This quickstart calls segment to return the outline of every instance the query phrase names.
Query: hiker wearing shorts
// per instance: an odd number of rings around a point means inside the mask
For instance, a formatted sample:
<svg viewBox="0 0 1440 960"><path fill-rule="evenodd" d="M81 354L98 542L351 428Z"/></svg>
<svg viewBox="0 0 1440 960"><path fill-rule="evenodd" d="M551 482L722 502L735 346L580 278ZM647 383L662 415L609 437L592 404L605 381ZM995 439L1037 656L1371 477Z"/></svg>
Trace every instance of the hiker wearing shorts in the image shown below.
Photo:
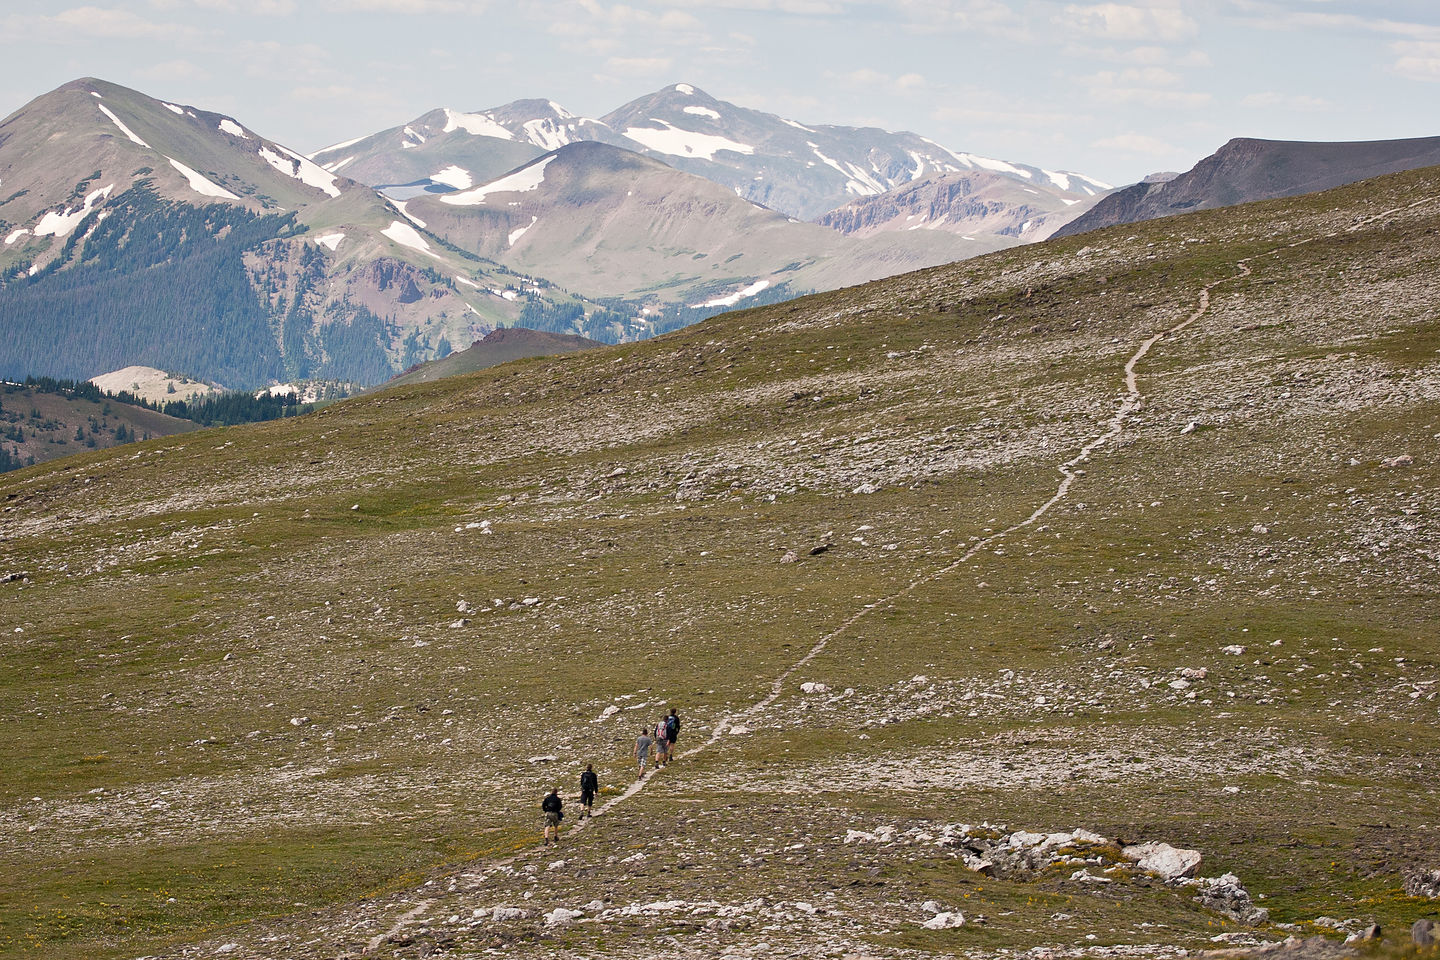
<svg viewBox="0 0 1440 960"><path fill-rule="evenodd" d="M676 708L671 708L670 713L665 719L667 735L666 739L669 746L668 754L670 763L675 760L675 744L678 740L680 721Z"/></svg>
<svg viewBox="0 0 1440 960"><path fill-rule="evenodd" d="M560 825L563 818L563 801L559 795L557 786L542 800L541 809L545 819L544 838L544 844L548 845L553 841L558 846L560 842Z"/></svg>
<svg viewBox="0 0 1440 960"><path fill-rule="evenodd" d="M647 728L642 727L635 746L634 756L638 763L638 779L643 779L646 772L646 766L649 759L649 753L654 741L650 736Z"/></svg>
<svg viewBox="0 0 1440 960"><path fill-rule="evenodd" d="M598 778L593 769L593 765L587 765L586 769L580 776L580 802L582 811L580 816L581 820L593 817L592 807L594 799L599 789Z"/></svg>
<svg viewBox="0 0 1440 960"><path fill-rule="evenodd" d="M666 722L664 718L656 724L654 735L656 750L656 770L662 769L669 761L669 752L670 746L668 738Z"/></svg>

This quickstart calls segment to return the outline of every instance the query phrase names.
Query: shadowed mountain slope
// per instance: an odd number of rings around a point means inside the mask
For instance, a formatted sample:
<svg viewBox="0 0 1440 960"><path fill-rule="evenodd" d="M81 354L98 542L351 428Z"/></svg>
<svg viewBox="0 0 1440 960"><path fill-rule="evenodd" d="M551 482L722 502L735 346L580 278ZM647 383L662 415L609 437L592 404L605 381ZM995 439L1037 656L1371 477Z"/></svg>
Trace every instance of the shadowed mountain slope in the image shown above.
<svg viewBox="0 0 1440 960"><path fill-rule="evenodd" d="M1197 210L1320 191L1369 178L1440 163L1440 137L1399 140L1347 142L1302 142L1235 138L1189 171L1162 182L1144 182L1119 189L1081 216L1057 230L1055 236L1069 236L1110 225L1142 221Z"/></svg>

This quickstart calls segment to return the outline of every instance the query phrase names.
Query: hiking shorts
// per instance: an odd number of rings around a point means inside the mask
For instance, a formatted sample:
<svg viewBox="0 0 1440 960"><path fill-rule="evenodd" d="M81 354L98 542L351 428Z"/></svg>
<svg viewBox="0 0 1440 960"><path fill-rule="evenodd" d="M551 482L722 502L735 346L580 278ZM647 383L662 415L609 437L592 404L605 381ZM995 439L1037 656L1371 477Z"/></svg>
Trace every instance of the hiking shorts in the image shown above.
<svg viewBox="0 0 1440 960"><path fill-rule="evenodd" d="M580 802L582 806L592 806L595 794L587 792L581 793Z"/></svg>
<svg viewBox="0 0 1440 960"><path fill-rule="evenodd" d="M561 823L561 813L557 811L545 811L546 827L559 827Z"/></svg>

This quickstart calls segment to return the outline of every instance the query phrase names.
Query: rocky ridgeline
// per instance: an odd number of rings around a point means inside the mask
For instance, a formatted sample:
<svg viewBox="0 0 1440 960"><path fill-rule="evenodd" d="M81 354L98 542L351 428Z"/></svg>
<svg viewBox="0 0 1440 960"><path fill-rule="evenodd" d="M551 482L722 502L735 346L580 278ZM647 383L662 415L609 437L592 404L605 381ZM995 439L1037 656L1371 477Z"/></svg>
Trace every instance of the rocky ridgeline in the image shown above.
<svg viewBox="0 0 1440 960"><path fill-rule="evenodd" d="M948 824L935 829L913 827L903 831L884 825L872 831L848 830L843 842L856 844L937 846L955 851L968 869L983 875L1024 882L1041 879L1064 879L1085 884L1148 883L1155 880L1193 892L1195 900L1229 919L1251 926L1268 922L1269 910L1256 906L1236 875L1229 873L1216 877L1197 877L1202 858L1200 852L1156 841L1127 844L1079 827L1071 832L1039 833L1020 830L1010 832L993 825ZM965 921L956 913L939 924L956 927ZM922 925L931 926L946 912L937 906L934 916Z"/></svg>

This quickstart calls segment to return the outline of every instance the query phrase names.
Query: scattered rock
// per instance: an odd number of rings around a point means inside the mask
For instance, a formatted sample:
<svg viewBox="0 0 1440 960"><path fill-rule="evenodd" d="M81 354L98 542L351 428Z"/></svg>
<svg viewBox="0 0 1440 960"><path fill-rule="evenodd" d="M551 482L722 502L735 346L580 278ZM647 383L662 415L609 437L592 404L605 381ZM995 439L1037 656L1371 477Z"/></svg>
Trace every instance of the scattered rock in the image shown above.
<svg viewBox="0 0 1440 960"><path fill-rule="evenodd" d="M922 922L920 925L928 929L937 930L957 928L965 925L965 919L962 913L958 911L943 911Z"/></svg>
<svg viewBox="0 0 1440 960"><path fill-rule="evenodd" d="M1408 454L1402 454L1397 456L1383 459L1381 463L1382 467L1389 469L1399 468L1412 466L1414 462L1413 457Z"/></svg>
<svg viewBox="0 0 1440 960"><path fill-rule="evenodd" d="M798 562L798 555L792 550L787 550L780 559L780 562L786 564Z"/></svg>
<svg viewBox="0 0 1440 960"><path fill-rule="evenodd" d="M1380 939L1382 932L1381 927L1377 924L1372 923L1360 931L1347 937L1345 941L1347 943L1374 941Z"/></svg>
<svg viewBox="0 0 1440 960"><path fill-rule="evenodd" d="M298 727L308 725L313 721L307 716L290 717L289 723L293 726Z"/></svg>
<svg viewBox="0 0 1440 960"><path fill-rule="evenodd" d="M831 548L831 544L826 543L813 547L809 552L809 556L816 556L825 553Z"/></svg>
<svg viewBox="0 0 1440 960"><path fill-rule="evenodd" d="M491 919L495 921L504 921L524 919L530 917L530 911L524 909L505 905L494 907L491 913Z"/></svg>
<svg viewBox="0 0 1440 960"><path fill-rule="evenodd" d="M1410 873L1405 877L1404 888L1407 895L1431 899L1440 899L1440 870L1430 870Z"/></svg>
<svg viewBox="0 0 1440 960"><path fill-rule="evenodd" d="M1163 842L1151 841L1145 843L1125 846L1122 851L1125 856L1136 861L1140 869L1158 876L1167 881L1194 876L1201 862L1201 854L1194 850L1176 848Z"/></svg>
<svg viewBox="0 0 1440 960"><path fill-rule="evenodd" d="M1427 947L1440 942L1440 923L1429 919L1419 919L1411 926L1411 939L1416 946Z"/></svg>
<svg viewBox="0 0 1440 960"><path fill-rule="evenodd" d="M1192 420L1185 425L1179 432L1183 435L1187 435L1194 432L1198 426L1197 421Z"/></svg>
<svg viewBox="0 0 1440 960"><path fill-rule="evenodd" d="M800 689L807 694L822 694L828 692L830 688L826 684L822 683L807 681L800 685Z"/></svg>
<svg viewBox="0 0 1440 960"><path fill-rule="evenodd" d="M573 910L562 907L558 907L542 916L547 926L563 926L584 916L584 912L580 910Z"/></svg>

